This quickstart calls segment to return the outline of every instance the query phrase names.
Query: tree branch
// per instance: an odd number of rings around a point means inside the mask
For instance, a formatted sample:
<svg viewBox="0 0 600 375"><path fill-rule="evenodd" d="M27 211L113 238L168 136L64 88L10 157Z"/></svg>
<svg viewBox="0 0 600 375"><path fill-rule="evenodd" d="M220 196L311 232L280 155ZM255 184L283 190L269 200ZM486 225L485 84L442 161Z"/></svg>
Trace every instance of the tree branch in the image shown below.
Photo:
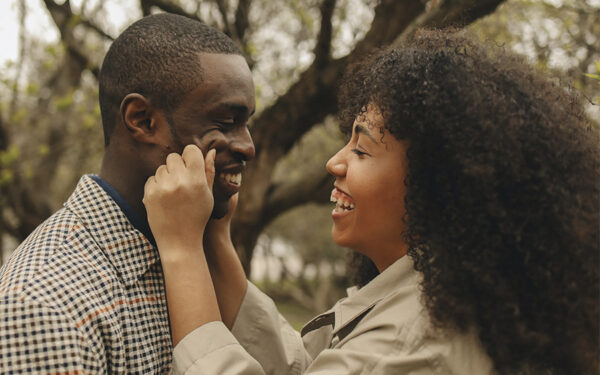
<svg viewBox="0 0 600 375"><path fill-rule="evenodd" d="M233 38L235 38L236 37L232 35L231 27L229 23L228 16L228 11L227 6L224 1L225 0L214 0L217 5L219 12L221 16L224 27L224 33L229 36Z"/></svg>
<svg viewBox="0 0 600 375"><path fill-rule="evenodd" d="M332 60L324 66L320 66L315 62L301 75L299 81L292 85L284 95L280 97L274 105L264 110L254 123L252 130L255 137L257 154L266 148L275 151L273 155L280 156L289 150L298 139L314 125L321 122L326 116L335 112L337 108L336 101L336 83L341 77L348 63L361 57L374 47L384 46L392 42L397 35L409 25L414 18L425 9L420 0L408 0L399 2L395 0L382 0L375 10L375 17L371 28L363 40L359 42L349 55L336 60ZM286 124L286 131L281 131L280 124Z"/></svg>
<svg viewBox="0 0 600 375"><path fill-rule="evenodd" d="M398 46L404 41L411 37L418 28L428 27L431 28L442 28L452 26L459 27L463 27L482 17L491 13L505 0L480 0L476 1L454 0L445 0L437 3L434 7L423 14L419 17L401 34L396 39L391 46Z"/></svg>
<svg viewBox="0 0 600 375"><path fill-rule="evenodd" d="M20 81L23 69L26 52L26 29L25 22L27 11L25 0L19 0L19 51L13 88L12 97L10 102L9 113L10 118L15 112L16 106L18 101L19 91L19 81Z"/></svg>
<svg viewBox="0 0 600 375"><path fill-rule="evenodd" d="M262 215L272 216L263 205L270 195L269 184L271 173L277 161L309 130L316 124L322 122L327 115L335 113L337 109L336 88L343 73L350 62L361 57L371 49L375 47L389 44L419 14L425 10L420 0L406 0L401 2L394 0L381 0L375 11L375 16L370 30L349 55L335 60L329 60L327 64L320 66L314 61L308 69L301 74L299 81L292 85L285 94L279 97L276 103L262 112L252 125L252 132L255 142L256 156L254 162L250 163L246 172L246 179L252 187L242 191L242 198L245 203L238 208L237 220L239 229L244 226L262 230ZM251 252L251 248L242 251ZM284 123L286 129L281 129Z"/></svg>
<svg viewBox="0 0 600 375"><path fill-rule="evenodd" d="M271 192L265 204L265 220L267 224L280 214L294 207L310 202L321 203L328 203L330 195L333 181L333 177L323 168L322 168L304 177L300 180L271 186L269 190Z"/></svg>
<svg viewBox="0 0 600 375"><path fill-rule="evenodd" d="M3 121L3 115L2 117L0 112L0 150L5 150L8 148L9 140L9 136Z"/></svg>
<svg viewBox="0 0 600 375"><path fill-rule="evenodd" d="M330 56L332 33L332 18L336 4L336 0L323 0L320 10L321 14L321 26L316 45L314 50L315 58L314 64L320 66L321 66L329 60Z"/></svg>
<svg viewBox="0 0 600 375"><path fill-rule="evenodd" d="M105 32L104 30L94 23L88 19L80 19L79 24L80 24L95 32L100 36L108 40L113 41L114 37Z"/></svg>
<svg viewBox="0 0 600 375"><path fill-rule="evenodd" d="M249 19L250 7L253 0L239 0L235 15L235 21L234 25L237 36L240 42L245 48L245 38L246 32L249 27Z"/></svg>
<svg viewBox="0 0 600 375"><path fill-rule="evenodd" d="M170 1L164 0L140 0L140 4L142 9L145 16L150 14L151 7L156 7L166 12L175 14L187 17L202 22L197 15L189 13L186 10Z"/></svg>

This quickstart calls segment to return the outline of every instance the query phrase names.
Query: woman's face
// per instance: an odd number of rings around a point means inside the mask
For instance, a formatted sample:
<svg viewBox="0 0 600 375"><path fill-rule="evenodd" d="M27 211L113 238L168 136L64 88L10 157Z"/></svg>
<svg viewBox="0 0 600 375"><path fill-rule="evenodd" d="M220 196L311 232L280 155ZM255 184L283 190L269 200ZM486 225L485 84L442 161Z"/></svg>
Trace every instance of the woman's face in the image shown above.
<svg viewBox="0 0 600 375"><path fill-rule="evenodd" d="M337 204L332 213L333 222L332 237L338 245L351 248L369 257L381 272L396 260L406 254L406 247L402 234L405 228L403 217L405 213L404 200L406 189L404 181L407 173L406 142L397 140L383 127L384 119L375 105L369 105L367 112L357 117L354 123L351 140L327 162L327 169L335 178L334 188L330 199Z"/></svg>

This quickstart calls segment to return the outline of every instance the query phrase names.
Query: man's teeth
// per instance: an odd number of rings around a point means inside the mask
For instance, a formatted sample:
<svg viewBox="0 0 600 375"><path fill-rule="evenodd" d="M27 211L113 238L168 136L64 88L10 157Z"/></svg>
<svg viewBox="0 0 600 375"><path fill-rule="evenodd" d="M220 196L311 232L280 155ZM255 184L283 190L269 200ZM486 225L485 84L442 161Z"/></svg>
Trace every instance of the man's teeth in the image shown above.
<svg viewBox="0 0 600 375"><path fill-rule="evenodd" d="M338 212L342 212L349 211L354 209L354 203L351 202L343 199L344 198L337 198L332 196L331 199L330 197L331 202L336 203L335 211Z"/></svg>
<svg viewBox="0 0 600 375"><path fill-rule="evenodd" d="M220 173L220 178L225 181L235 185L240 185L242 180L242 174L240 173L230 174L232 173Z"/></svg>

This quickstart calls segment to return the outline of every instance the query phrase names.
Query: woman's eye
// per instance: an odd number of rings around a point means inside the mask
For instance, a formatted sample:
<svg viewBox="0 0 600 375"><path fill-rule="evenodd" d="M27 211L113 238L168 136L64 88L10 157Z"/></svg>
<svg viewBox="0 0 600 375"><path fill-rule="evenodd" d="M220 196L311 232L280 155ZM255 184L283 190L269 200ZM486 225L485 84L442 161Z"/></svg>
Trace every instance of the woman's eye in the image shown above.
<svg viewBox="0 0 600 375"><path fill-rule="evenodd" d="M359 156L363 156L368 155L367 153L363 152L356 148L352 148L354 149L351 149L351 153L352 152Z"/></svg>

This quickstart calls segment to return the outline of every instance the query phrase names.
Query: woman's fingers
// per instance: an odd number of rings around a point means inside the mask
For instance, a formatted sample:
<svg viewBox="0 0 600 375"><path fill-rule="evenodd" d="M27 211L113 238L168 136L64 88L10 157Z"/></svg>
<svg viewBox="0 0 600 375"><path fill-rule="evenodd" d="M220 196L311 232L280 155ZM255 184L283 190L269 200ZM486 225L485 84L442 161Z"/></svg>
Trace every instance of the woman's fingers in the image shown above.
<svg viewBox="0 0 600 375"><path fill-rule="evenodd" d="M147 180L143 202L146 206L150 227L161 250L162 245L161 257L173 252L177 253L195 248L195 244L202 243L205 226L210 217L214 203L212 193L212 184L214 180L214 165L215 151L211 150L207 155L206 162L201 150L196 145L189 145L184 148L182 155L172 154L167 156L166 163L158 168L155 175ZM169 248L178 250L164 250Z"/></svg>
<svg viewBox="0 0 600 375"><path fill-rule="evenodd" d="M162 164L164 165L159 166L155 174L155 179L156 177L157 182L162 180L168 175L168 171L166 165Z"/></svg>
<svg viewBox="0 0 600 375"><path fill-rule="evenodd" d="M182 158L179 154L175 153L172 153L167 156L166 161L166 167L168 172L170 173L174 173L181 170L186 167Z"/></svg>
<svg viewBox="0 0 600 375"><path fill-rule="evenodd" d="M212 150L209 150L206 156L205 163L205 173L208 185L212 192L212 187L214 182L215 176L215 164L216 150L214 149L210 149Z"/></svg>
<svg viewBox="0 0 600 375"><path fill-rule="evenodd" d="M209 150L205 159L201 151L196 145L190 144L183 149L182 158L186 168L188 168L189 172L204 177L208 187L212 190L215 174L214 162L216 154L216 150L214 149ZM203 171L204 173L197 173Z"/></svg>
<svg viewBox="0 0 600 375"><path fill-rule="evenodd" d="M204 170L204 157L201 150L197 146L193 144L188 144L184 149L181 156L185 164L186 168Z"/></svg>

